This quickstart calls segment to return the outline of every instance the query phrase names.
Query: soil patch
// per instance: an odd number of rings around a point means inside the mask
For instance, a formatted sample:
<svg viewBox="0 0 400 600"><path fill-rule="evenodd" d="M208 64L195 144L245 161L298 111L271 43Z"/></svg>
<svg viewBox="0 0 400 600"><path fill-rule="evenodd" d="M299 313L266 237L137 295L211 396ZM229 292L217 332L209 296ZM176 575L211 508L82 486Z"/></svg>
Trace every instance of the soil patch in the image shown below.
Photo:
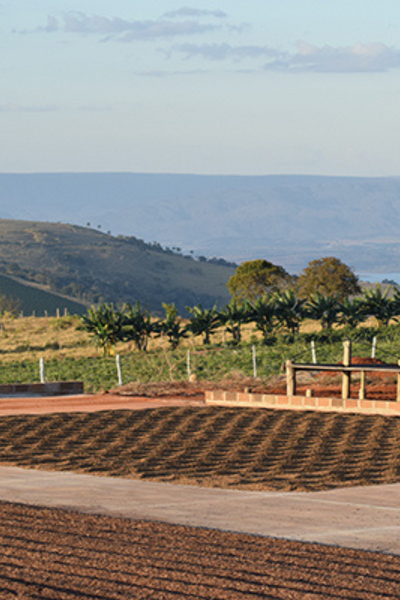
<svg viewBox="0 0 400 600"><path fill-rule="evenodd" d="M0 536L2 551L0 557L0 595L2 599L25 598L71 600L77 598L118 600L196 598L230 600L265 598L292 600L337 598L365 600L398 599L400 595L400 557L375 553L202 529L97 516L90 516L60 510L36 508L0 502Z"/></svg>
<svg viewBox="0 0 400 600"><path fill-rule="evenodd" d="M134 411L130 410L86 413L4 417L0 419L0 463L6 465L144 479L220 487L258 490L313 491L337 487L400 482L400 418L373 415L263 410L246 408L199 407L183 406Z"/></svg>
<svg viewBox="0 0 400 600"><path fill-rule="evenodd" d="M123 396L150 397L177 397L182 398L201 397L206 390L214 391L219 390L244 392L249 391L259 394L286 394L286 376L284 373L268 380L256 379L248 377L235 376L216 382L203 380L192 382L183 381L139 383L133 382L119 388L112 389L110 393ZM296 377L297 381L297 395L306 395L307 389L312 389L315 397L341 397L341 375L329 372L299 372ZM397 388L396 376L392 373L376 373L368 372L366 376L366 398L381 400L396 400ZM377 359L366 357L355 356L352 359L351 364L394 366ZM358 398L360 386L360 375L356 373L352 375L351 398Z"/></svg>

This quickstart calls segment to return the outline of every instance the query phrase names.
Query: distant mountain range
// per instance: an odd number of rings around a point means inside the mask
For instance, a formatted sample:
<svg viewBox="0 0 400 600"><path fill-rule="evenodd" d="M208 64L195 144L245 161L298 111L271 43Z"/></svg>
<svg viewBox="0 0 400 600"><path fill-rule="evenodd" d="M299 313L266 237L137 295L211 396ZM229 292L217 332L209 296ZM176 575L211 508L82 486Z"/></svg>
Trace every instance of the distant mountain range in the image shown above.
<svg viewBox="0 0 400 600"><path fill-rule="evenodd" d="M69 223L98 228L105 232L135 236L149 242L158 241L161 245L195 251L196 255L215 256L238 262L249 259L264 258L283 266L292 273L299 272L311 259L332 255L341 259L359 272L400 272L400 178L362 178L306 176L214 176L116 173L88 174L0 174L0 218Z"/></svg>

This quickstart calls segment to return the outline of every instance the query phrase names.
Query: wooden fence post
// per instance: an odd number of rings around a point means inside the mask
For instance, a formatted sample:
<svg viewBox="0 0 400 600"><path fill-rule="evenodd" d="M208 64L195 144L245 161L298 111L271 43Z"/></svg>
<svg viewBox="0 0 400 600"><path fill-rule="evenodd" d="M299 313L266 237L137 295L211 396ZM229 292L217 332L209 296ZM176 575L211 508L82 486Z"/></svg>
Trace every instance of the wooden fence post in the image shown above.
<svg viewBox="0 0 400 600"><path fill-rule="evenodd" d="M187 375L189 382L192 374L191 367L191 354L189 349L187 352L186 362L187 374Z"/></svg>
<svg viewBox="0 0 400 600"><path fill-rule="evenodd" d="M41 383L45 383L45 371L44 360L42 356L39 361L40 380Z"/></svg>
<svg viewBox="0 0 400 600"><path fill-rule="evenodd" d="M293 366L293 362L291 360L287 360L286 363L287 385L287 396L292 396L296 395L296 375L295 370Z"/></svg>
<svg viewBox="0 0 400 600"><path fill-rule="evenodd" d="M117 373L119 387L123 385L122 374L120 359L120 355L118 353L116 356L116 361Z"/></svg>
<svg viewBox="0 0 400 600"><path fill-rule="evenodd" d="M311 342L311 348L312 358L313 364L317 364L316 351L315 346L315 342L313 339Z"/></svg>
<svg viewBox="0 0 400 600"><path fill-rule="evenodd" d="M359 399L364 400L366 397L366 373L365 371L361 371L360 376L360 384L359 395Z"/></svg>
<svg viewBox="0 0 400 600"><path fill-rule="evenodd" d="M400 373L398 373L397 378L397 401L400 402ZM398 366L400 367L400 359L398 362Z"/></svg>
<svg viewBox="0 0 400 600"><path fill-rule="evenodd" d="M255 380L257 377L257 360L256 349L255 345L252 345L252 352L253 370L253 376Z"/></svg>
<svg viewBox="0 0 400 600"><path fill-rule="evenodd" d="M351 379L351 373L343 371L342 376L342 399L348 399L350 395ZM351 341L347 340L343 342L344 349L343 362L343 366L350 366L351 362Z"/></svg>

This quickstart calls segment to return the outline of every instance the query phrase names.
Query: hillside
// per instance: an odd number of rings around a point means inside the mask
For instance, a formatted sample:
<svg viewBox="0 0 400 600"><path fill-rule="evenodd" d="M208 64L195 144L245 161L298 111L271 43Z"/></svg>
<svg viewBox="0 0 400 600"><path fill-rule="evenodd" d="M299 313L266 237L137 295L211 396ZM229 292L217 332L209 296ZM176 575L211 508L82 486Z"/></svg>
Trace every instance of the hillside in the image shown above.
<svg viewBox="0 0 400 600"><path fill-rule="evenodd" d="M17 277L22 281L45 285L51 291L71 296L87 304L104 301L117 303L141 301L142 305L153 311L161 310L162 302L173 303L183 312L186 306L201 303L205 306L211 306L216 302L223 304L230 301L226 283L235 270L234 266L194 260L163 249L157 244L147 244L133 237L115 237L90 228L71 225L11 220L0 220L0 271L5 275Z"/></svg>
<svg viewBox="0 0 400 600"><path fill-rule="evenodd" d="M358 272L400 272L400 247L398 243L400 220L400 178L330 177L306 176L205 176L162 174L108 173L55 173L51 174L0 174L0 218L74 223L85 226L89 221L92 226L115 234L134 235L147 241L157 240L160 244L192 250L198 255L223 257L236 262L248 259L265 258L283 266L290 272L299 272L310 260L323 256L335 255Z"/></svg>
<svg viewBox="0 0 400 600"><path fill-rule="evenodd" d="M74 300L63 295L48 291L37 285L17 280L12 277L0 275L0 294L14 299L18 301L18 311L27 316L34 314L37 316L49 315L50 316L63 315L66 311L70 314L84 314L87 309L85 304Z"/></svg>

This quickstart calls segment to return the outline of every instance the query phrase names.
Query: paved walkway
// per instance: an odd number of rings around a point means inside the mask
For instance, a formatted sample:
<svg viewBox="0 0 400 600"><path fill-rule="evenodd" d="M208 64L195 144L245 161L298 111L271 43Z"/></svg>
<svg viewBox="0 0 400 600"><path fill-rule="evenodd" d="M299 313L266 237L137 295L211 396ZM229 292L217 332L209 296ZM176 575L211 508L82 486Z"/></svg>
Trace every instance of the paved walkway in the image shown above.
<svg viewBox="0 0 400 600"><path fill-rule="evenodd" d="M337 545L346 547L400 554L400 484L342 489L313 493L245 492L103 477L22 469L13 467L0 467L0 500L46 506L72 509L88 513L101 514L187 525Z"/></svg>

